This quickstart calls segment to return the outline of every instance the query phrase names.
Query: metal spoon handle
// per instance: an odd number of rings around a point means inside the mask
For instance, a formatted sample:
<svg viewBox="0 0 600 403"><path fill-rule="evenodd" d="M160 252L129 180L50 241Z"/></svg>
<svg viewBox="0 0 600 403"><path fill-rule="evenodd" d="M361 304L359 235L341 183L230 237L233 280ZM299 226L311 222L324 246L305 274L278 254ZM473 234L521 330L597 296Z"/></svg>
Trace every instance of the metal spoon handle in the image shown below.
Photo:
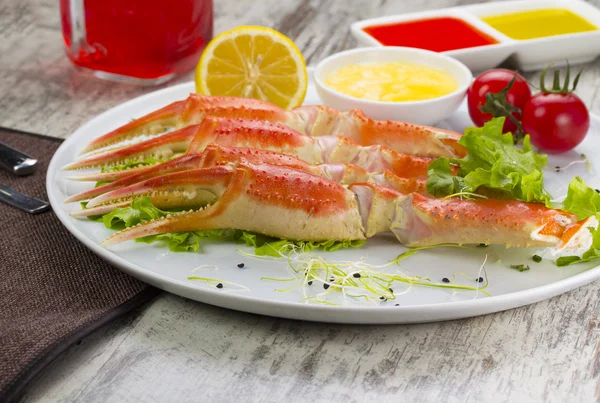
<svg viewBox="0 0 600 403"><path fill-rule="evenodd" d="M12 206L32 214L42 213L50 208L49 203L43 201L20 193L11 188L0 184L0 201L4 202Z"/></svg>

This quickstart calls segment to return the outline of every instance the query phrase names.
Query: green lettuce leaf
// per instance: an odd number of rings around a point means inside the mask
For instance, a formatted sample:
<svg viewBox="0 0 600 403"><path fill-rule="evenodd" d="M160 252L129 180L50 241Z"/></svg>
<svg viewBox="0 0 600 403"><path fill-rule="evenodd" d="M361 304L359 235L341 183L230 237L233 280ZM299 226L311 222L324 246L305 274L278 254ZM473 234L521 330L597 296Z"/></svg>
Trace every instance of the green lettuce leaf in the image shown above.
<svg viewBox="0 0 600 403"><path fill-rule="evenodd" d="M553 206L576 215L580 221L592 216L596 216L600 220L600 195L595 189L588 187L584 180L579 177L575 177L570 182L565 200L561 204ZM580 256L564 256L557 259L556 264L559 266L566 266L574 264L592 261L600 258L600 229L589 228L592 235L592 244L589 249Z"/></svg>
<svg viewBox="0 0 600 403"><path fill-rule="evenodd" d="M453 175L451 171L450 159L443 157L441 157L431 162L428 168L428 174L429 178L426 184L428 193L436 197L442 197L462 192L467 188L462 177Z"/></svg>
<svg viewBox="0 0 600 403"><path fill-rule="evenodd" d="M160 218L166 216L168 212L160 210L153 205L149 197L135 199L130 206L116 209L102 217L103 222L106 227L110 229L121 229L133 226L143 222Z"/></svg>
<svg viewBox="0 0 600 403"><path fill-rule="evenodd" d="M207 230L187 232L168 233L144 237L136 240L138 242L150 243L157 242L165 242L170 250L174 252L185 252L189 251L198 252L200 249L202 243L207 240L228 241L236 241L240 236L242 231L239 231L231 229L218 229L214 230Z"/></svg>
<svg viewBox="0 0 600 403"><path fill-rule="evenodd" d="M588 262L593 260L600 259L600 230L592 228L589 229L592 235L592 245L581 257L577 256L565 256L558 258L556 262L557 266L566 266L579 263Z"/></svg>
<svg viewBox="0 0 600 403"><path fill-rule="evenodd" d="M522 149L515 147L511 133L502 134L504 118L497 118L489 121L482 127L468 127L458 143L467 148L468 152L464 158L455 159L438 158L430 164L427 185L428 192L437 197L445 196L461 192L477 193L481 187L504 193L508 197L529 202L546 202L550 198L543 185L543 173L542 168L547 164L547 155L535 153L527 135L524 140ZM458 164L460 168L457 177L451 178L449 163Z"/></svg>
<svg viewBox="0 0 600 403"><path fill-rule="evenodd" d="M600 195L595 189L588 187L583 179L579 177L576 177L569 183L567 195L561 206L557 206L567 212L577 215L578 219L581 220L597 214L600 210Z"/></svg>
<svg viewBox="0 0 600 403"><path fill-rule="evenodd" d="M275 238L264 235L241 230L229 229L216 229L210 230L183 232L177 232L154 235L136 239L137 242L151 243L156 242L166 243L169 249L174 252L185 252L189 251L198 252L201 248L202 243L208 240L215 241L231 241L244 244L250 247L255 247L255 255L280 257L281 253L291 251L293 247L298 247L305 252L318 248L325 251L333 251L343 248L354 248L362 246L365 242L364 240L349 240L337 241L331 240L319 242L292 241ZM160 218L173 213L159 209L153 205L149 197L135 199L130 206L116 209L101 217L96 217L96 220L102 220L105 226L110 229L122 229L136 225L143 222Z"/></svg>

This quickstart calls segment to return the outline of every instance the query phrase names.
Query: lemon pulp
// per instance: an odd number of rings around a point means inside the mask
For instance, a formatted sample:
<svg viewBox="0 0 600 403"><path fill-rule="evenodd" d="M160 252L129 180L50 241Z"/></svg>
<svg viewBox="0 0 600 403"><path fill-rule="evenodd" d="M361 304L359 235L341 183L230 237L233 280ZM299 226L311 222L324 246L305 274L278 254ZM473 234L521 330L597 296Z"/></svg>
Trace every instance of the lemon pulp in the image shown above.
<svg viewBox="0 0 600 403"><path fill-rule="evenodd" d="M345 65L325 78L325 84L329 87L347 95L363 99L388 102L400 102L424 100L440 97L453 92L459 87L455 78L449 72L427 66L406 62L383 62L379 63Z"/></svg>
<svg viewBox="0 0 600 403"><path fill-rule="evenodd" d="M301 53L296 46L289 38L270 28L255 26L242 26L218 35L208 44L197 66L195 79L197 92L206 95L228 96L254 98L268 101L284 108L291 108L301 104L305 95L308 81L305 63Z"/></svg>

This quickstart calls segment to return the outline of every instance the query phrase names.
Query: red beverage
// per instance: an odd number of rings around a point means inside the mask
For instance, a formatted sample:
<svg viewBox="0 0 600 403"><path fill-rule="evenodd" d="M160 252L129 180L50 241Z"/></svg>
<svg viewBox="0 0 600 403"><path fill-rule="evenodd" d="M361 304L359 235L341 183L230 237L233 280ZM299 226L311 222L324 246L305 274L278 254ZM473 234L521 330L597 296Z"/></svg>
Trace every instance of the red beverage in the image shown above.
<svg viewBox="0 0 600 403"><path fill-rule="evenodd" d="M177 74L194 68L203 49L213 36L213 0L61 0L61 16L64 39L68 56L75 65L92 72L99 77L140 83L154 84L166 81Z"/></svg>

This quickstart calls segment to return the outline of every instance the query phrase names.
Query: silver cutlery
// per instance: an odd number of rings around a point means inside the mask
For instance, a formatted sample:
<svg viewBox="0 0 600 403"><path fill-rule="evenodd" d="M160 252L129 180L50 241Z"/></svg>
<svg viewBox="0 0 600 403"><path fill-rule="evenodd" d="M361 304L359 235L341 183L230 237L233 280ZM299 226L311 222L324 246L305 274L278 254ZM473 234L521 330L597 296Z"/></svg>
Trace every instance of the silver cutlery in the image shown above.
<svg viewBox="0 0 600 403"><path fill-rule="evenodd" d="M0 201L4 202L12 206L32 214L40 213L50 209L49 203L23 194L9 187L0 184Z"/></svg>
<svg viewBox="0 0 600 403"><path fill-rule="evenodd" d="M37 163L37 160L5 144L0 142L0 166L15 175L22 176L31 174L35 171L35 167Z"/></svg>

